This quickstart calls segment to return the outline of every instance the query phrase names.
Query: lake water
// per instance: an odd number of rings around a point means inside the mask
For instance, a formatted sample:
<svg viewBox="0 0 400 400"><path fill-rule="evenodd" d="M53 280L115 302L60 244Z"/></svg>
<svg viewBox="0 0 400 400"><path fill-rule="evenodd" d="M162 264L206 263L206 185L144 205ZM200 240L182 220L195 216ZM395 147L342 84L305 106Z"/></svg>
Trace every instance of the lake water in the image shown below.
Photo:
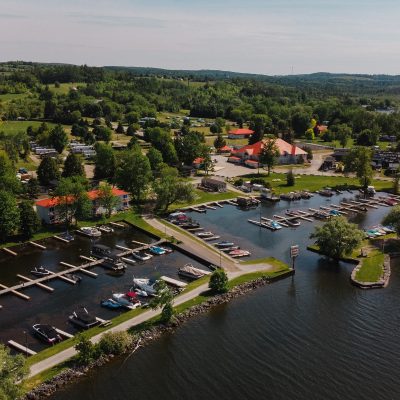
<svg viewBox="0 0 400 400"><path fill-rule="evenodd" d="M369 291L363 291L351 285L349 279L352 266L342 263L336 264L305 250L313 224L305 222L300 229L284 229L279 232L270 232L247 223L248 218L256 219L259 209L243 212L229 205L222 209L195 216L205 227L250 249L254 256L272 255L288 261L288 245L300 244L300 252L295 276L269 285L188 321L174 333L165 335L159 340L135 353L132 357L116 360L53 396L54 400L80 399L93 400L123 400L139 397L147 400L160 399L226 400L237 399L327 400L400 399L398 372L400 367L399 306L400 275L397 270L400 264L393 263L389 288ZM366 227L379 222L388 209L382 207L354 220ZM282 213L288 207L288 203L282 202L276 205L264 205L261 211L264 216ZM326 203L324 198L316 197L293 204L292 208L303 209ZM337 204L339 195L331 200Z"/></svg>

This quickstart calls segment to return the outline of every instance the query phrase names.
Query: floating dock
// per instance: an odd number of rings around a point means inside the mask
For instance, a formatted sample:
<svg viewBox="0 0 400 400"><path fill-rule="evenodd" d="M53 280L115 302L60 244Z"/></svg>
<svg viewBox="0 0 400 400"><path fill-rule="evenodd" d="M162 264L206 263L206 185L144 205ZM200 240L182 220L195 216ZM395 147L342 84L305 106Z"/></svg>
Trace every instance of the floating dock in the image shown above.
<svg viewBox="0 0 400 400"><path fill-rule="evenodd" d="M69 243L69 241L59 236L55 235L54 237L53 235L53 238L60 241L65 243Z"/></svg>
<svg viewBox="0 0 400 400"><path fill-rule="evenodd" d="M36 282L36 285L41 288L50 292L53 292L54 290L54 288L52 288L39 282ZM23 280L29 282L34 281L34 280L23 275L19 274L17 274L17 278L18 277Z"/></svg>
<svg viewBox="0 0 400 400"><path fill-rule="evenodd" d="M24 346L12 340L8 340L8 345L28 355L33 355L37 354L36 352L30 349L26 346Z"/></svg>
<svg viewBox="0 0 400 400"><path fill-rule="evenodd" d="M17 253L13 251L8 248L5 247L1 249L9 254L14 255L12 256L16 256L18 255Z"/></svg>
<svg viewBox="0 0 400 400"><path fill-rule="evenodd" d="M120 223L113 222L109 222L109 224L119 228L125 228L125 225Z"/></svg>
<svg viewBox="0 0 400 400"><path fill-rule="evenodd" d="M161 276L160 280L161 279L163 280L167 283L173 286L180 288L185 288L187 285L187 283L181 281L165 276Z"/></svg>
<svg viewBox="0 0 400 400"><path fill-rule="evenodd" d="M44 246L35 242L31 241L28 242L28 243L43 250L47 249L46 248L46 246Z"/></svg>

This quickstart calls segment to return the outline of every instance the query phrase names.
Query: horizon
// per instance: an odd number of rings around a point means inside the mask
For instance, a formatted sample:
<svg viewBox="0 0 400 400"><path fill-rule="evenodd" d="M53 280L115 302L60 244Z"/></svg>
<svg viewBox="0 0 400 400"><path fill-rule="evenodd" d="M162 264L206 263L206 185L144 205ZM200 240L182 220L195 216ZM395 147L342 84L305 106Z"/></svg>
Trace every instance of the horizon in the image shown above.
<svg viewBox="0 0 400 400"><path fill-rule="evenodd" d="M392 0L382 0L377 8L373 0L336 1L335 5L328 1L307 0L302 2L295 0L270 1L266 4L260 0L250 0L244 4L236 0L206 0L199 4L189 4L179 0L155 0L149 4L143 0L89 1L82 5L76 0L43 0L39 3L31 0L22 0L17 3L6 0L0 18L0 35L4 39L0 39L1 61L12 60L31 60L35 62L99 66L125 66L152 65L144 68L157 68L173 70L215 70L277 76L312 74L324 71L331 73L379 75L398 75L400 60L396 40L400 33L397 21L400 14L400 4Z"/></svg>

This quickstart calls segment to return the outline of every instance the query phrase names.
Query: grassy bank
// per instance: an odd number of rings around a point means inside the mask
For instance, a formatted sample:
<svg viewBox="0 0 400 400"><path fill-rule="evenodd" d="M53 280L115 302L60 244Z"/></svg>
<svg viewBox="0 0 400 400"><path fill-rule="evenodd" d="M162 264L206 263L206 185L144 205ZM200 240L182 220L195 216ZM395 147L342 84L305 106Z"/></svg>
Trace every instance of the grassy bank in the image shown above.
<svg viewBox="0 0 400 400"><path fill-rule="evenodd" d="M361 266L357 272L355 276L356 280L360 282L376 282L381 278L383 271L384 255L380 250L375 250L368 254L367 258L361 260Z"/></svg>
<svg viewBox="0 0 400 400"><path fill-rule="evenodd" d="M265 174L260 174L260 177L255 173L246 175L242 177L243 179L260 178L266 183L268 183L274 190L277 194L300 190L316 191L325 187L338 188L344 187L355 188L361 187L357 178L340 176L310 175L296 175L296 171L294 171L295 175L295 186L286 186L286 174L282 173L272 173L269 177ZM390 191L392 188L392 181L375 180L371 183L375 186L376 190L383 191Z"/></svg>

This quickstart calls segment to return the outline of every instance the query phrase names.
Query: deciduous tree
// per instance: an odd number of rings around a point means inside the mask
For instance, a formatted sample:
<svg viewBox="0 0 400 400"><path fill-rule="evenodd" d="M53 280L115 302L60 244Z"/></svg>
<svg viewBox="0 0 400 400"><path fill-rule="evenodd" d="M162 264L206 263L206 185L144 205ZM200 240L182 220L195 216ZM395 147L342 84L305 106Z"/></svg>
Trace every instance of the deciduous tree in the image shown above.
<svg viewBox="0 0 400 400"><path fill-rule="evenodd" d="M65 160L64 164L64 168L62 173L62 177L66 177L79 176L85 177L85 173L83 164L81 156L77 154L71 153L69 153Z"/></svg>
<svg viewBox="0 0 400 400"><path fill-rule="evenodd" d="M60 178L60 174L59 169L57 162L54 158L46 157L44 157L41 162L38 168L37 173L38 178L41 185L45 186L49 185L51 181L57 180Z"/></svg>
<svg viewBox="0 0 400 400"><path fill-rule="evenodd" d="M19 227L20 215L16 200L14 195L8 192L2 190L0 193L0 241L6 241L7 237L15 233Z"/></svg>
<svg viewBox="0 0 400 400"><path fill-rule="evenodd" d="M273 138L269 138L265 140L264 141L264 145L262 149L261 153L259 157L259 163L267 166L268 175L270 175L271 168L276 164L277 158L280 155L278 147L276 145L276 140Z"/></svg>
<svg viewBox="0 0 400 400"><path fill-rule="evenodd" d="M33 208L32 202L27 200L20 202L18 206L20 217L20 230L22 234L26 239L30 239L33 235L35 233L39 230L40 226L40 221L37 214Z"/></svg>
<svg viewBox="0 0 400 400"><path fill-rule="evenodd" d="M226 273L223 269L217 268L211 275L209 283L209 287L213 292L218 293L224 293L228 291L228 278Z"/></svg>

